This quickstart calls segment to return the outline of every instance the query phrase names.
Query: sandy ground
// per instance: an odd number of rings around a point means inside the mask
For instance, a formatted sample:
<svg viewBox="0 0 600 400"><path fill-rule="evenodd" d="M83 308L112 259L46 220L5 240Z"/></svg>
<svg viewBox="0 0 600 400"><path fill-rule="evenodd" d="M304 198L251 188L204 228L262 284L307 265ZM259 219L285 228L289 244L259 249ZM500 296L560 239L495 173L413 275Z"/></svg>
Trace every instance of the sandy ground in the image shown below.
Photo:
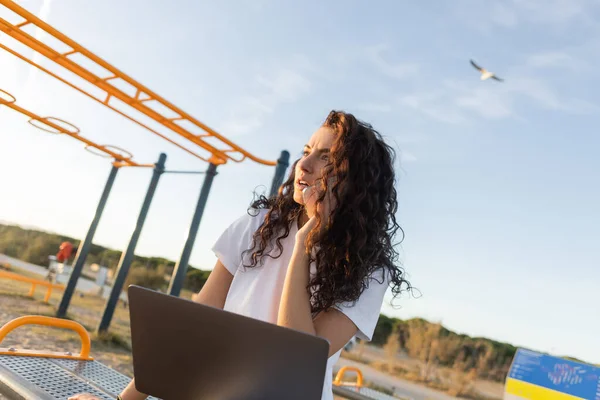
<svg viewBox="0 0 600 400"><path fill-rule="evenodd" d="M475 388L479 394L483 395L491 399L502 399L504 392L504 385L503 383L486 380L477 380L475 383ZM366 345L359 357L368 363L384 360L387 358L382 348ZM397 364L407 369L412 369L421 365L420 361L408 357L405 353L402 352L397 355ZM389 374L378 375L382 373L378 371L378 373L371 377L371 381L384 383L388 382ZM409 381L398 379L400 381L409 383L409 385L405 385L409 391L413 389L412 385L423 386ZM338 364L351 362L351 360L341 360ZM358 349L355 347L353 353L357 354ZM383 378L384 375L388 378ZM433 399L436 397L430 397Z"/></svg>
<svg viewBox="0 0 600 400"><path fill-rule="evenodd" d="M56 308L62 295L62 291L53 291L49 305L42 302L45 291L42 287L37 288L34 299L27 296L31 285L0 278L0 325L24 315L37 315L54 316ZM9 334L0 345L0 347L12 347L41 350L58 351L69 351L79 354L80 346L79 336L74 332L67 330L31 325L18 328ZM127 349L110 341L100 341L92 335L92 356L98 360L126 375L132 376L131 354ZM100 312L104 304L103 300L89 296L82 298L74 296L69 312L70 317L85 326L88 332L93 332L99 320ZM116 310L111 329L127 342L129 337L128 316L127 310L120 307ZM89 303L93 308L85 307Z"/></svg>
<svg viewBox="0 0 600 400"><path fill-rule="evenodd" d="M30 349L80 353L80 340L78 334L66 330L36 326L23 326L10 333L0 345L2 347L12 347ZM31 299L0 294L0 323L4 323L18 317L25 315L53 315L54 307ZM93 340L91 354L97 360L106 364L124 374L132 376L131 356L129 351L118 345Z"/></svg>

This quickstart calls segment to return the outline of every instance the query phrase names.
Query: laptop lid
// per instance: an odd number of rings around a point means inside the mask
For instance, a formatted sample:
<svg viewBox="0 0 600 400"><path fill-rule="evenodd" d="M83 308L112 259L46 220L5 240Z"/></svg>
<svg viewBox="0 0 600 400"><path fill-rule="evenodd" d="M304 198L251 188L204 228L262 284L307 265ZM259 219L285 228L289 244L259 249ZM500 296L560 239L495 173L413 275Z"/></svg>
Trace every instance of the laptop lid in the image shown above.
<svg viewBox="0 0 600 400"><path fill-rule="evenodd" d="M321 399L330 344L325 339L158 292L133 285L128 288L134 373L136 388L143 393L167 400L205 399L210 400L300 400Z"/></svg>

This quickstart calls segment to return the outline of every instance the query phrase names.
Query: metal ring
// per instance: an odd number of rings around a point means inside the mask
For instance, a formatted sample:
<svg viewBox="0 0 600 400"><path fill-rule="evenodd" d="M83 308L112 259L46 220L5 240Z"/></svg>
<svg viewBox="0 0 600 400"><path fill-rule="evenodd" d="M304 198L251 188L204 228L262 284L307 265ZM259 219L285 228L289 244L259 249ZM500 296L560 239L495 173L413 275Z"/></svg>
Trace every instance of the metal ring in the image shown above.
<svg viewBox="0 0 600 400"><path fill-rule="evenodd" d="M133 158L133 154L130 152L117 146L111 145L103 145L104 148L112 150L115 150L115 152L121 152L126 154L124 155L119 155L122 157L118 160L129 160ZM113 156L107 153L101 152L96 148L88 145L84 147L87 151L94 155L105 158L114 158Z"/></svg>
<svg viewBox="0 0 600 400"><path fill-rule="evenodd" d="M43 127L37 124L41 123L44 124L43 119L32 118L28 120L29 121L27 122L36 128L52 134L61 134L63 133L57 130L52 130Z"/></svg>
<svg viewBox="0 0 600 400"><path fill-rule="evenodd" d="M54 117L44 117L40 119L35 118L31 118L28 122L33 126L41 130L54 134L64 134L65 132L56 129L47 124L47 122L50 122L61 127L63 130L67 131L71 134L76 135L80 133L80 129L76 126L68 122L58 118ZM74 130L70 130L57 124L57 122L64 124L73 129ZM36 122L43 124L48 127L53 129L51 130L35 123Z"/></svg>
<svg viewBox="0 0 600 400"><path fill-rule="evenodd" d="M1 89L0 90L0 103L11 104L16 102L16 98L11 94ZM9 100L4 99L2 95L6 95L9 99Z"/></svg>

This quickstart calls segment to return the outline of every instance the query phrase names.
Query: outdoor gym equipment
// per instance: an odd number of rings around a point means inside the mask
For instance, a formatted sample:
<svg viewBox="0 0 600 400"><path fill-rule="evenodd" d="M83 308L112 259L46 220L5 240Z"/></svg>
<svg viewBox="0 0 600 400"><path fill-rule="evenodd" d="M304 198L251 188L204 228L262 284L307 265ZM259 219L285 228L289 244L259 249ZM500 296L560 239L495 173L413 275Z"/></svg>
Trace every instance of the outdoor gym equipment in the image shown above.
<svg viewBox="0 0 600 400"><path fill-rule="evenodd" d="M275 175L271 184L270 195L277 193L289 164L289 152L283 150L277 162L260 158L247 151L96 55L11 0L0 0L0 5L14 17L14 23L0 17L0 31L51 61L53 68L46 68L31 55L0 41L0 48L58 80L197 158L209 163L183 250L174 270L168 290L169 294L178 296L184 281L194 243L217 167L230 161L238 163L248 159L267 166L276 166ZM159 177L164 171L164 160L167 156L163 154L155 166L152 179L130 242L120 261L113 287L98 330L102 332L108 329L116 303L128 272L138 238ZM57 314L60 318L65 316L77 281L81 273L86 253L82 253L81 262L79 252ZM91 239L116 173L113 168L110 174L87 237ZM36 36L27 33L25 29L33 27L42 31L50 37L52 41L42 41ZM65 75L58 72L70 72Z"/></svg>

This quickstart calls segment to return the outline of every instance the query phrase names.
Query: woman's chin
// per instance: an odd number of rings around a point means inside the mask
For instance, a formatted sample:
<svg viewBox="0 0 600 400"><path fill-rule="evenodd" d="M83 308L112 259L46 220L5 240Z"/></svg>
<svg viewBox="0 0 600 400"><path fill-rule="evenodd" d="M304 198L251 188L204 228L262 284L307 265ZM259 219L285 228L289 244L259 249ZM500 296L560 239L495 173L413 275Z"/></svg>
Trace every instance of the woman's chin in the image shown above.
<svg viewBox="0 0 600 400"><path fill-rule="evenodd" d="M293 198L296 203L300 205L304 205L304 201L302 192L301 192L296 189L294 191Z"/></svg>

